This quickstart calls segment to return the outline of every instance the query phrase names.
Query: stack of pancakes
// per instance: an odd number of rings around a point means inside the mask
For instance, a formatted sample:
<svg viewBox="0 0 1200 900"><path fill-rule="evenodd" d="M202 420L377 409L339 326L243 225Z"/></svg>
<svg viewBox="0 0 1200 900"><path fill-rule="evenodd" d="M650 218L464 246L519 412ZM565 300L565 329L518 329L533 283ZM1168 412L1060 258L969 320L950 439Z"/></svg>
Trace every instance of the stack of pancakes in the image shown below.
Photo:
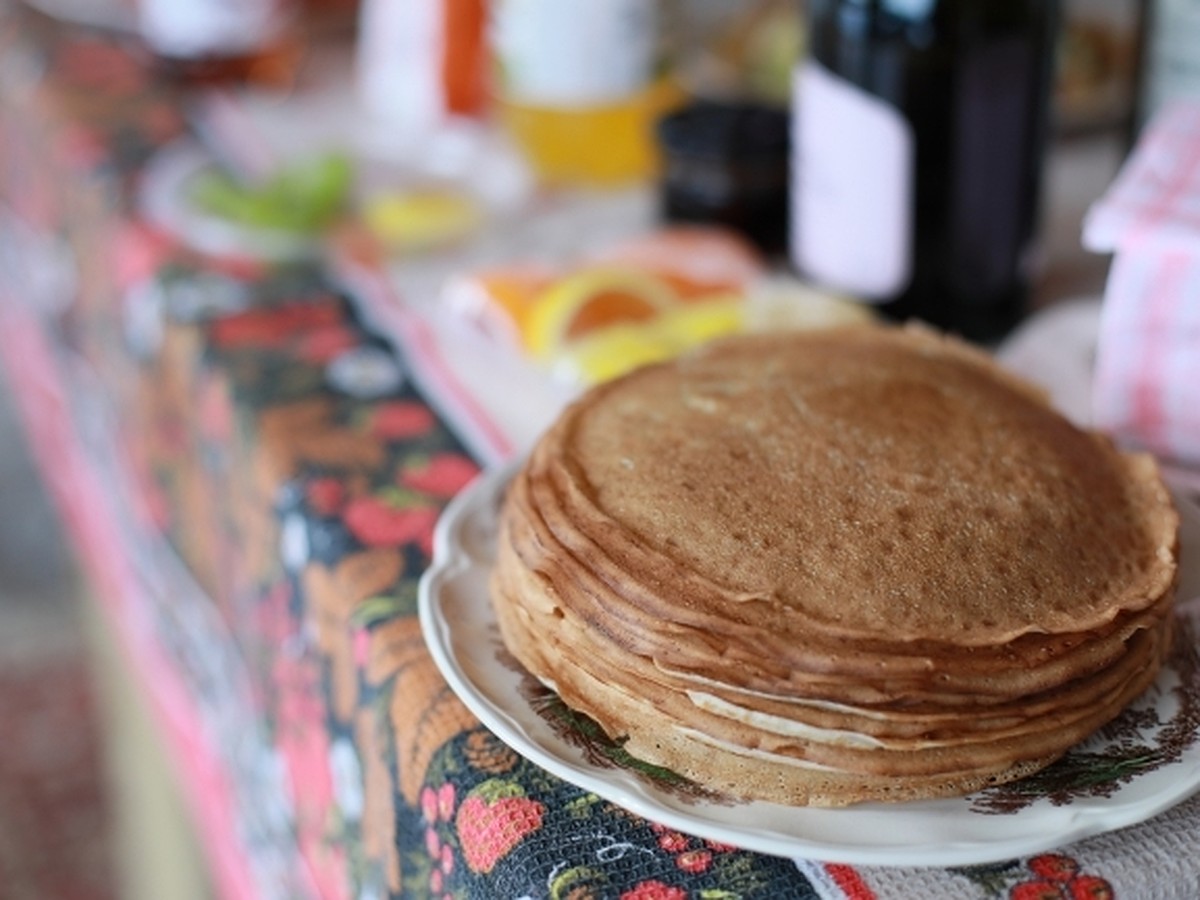
<svg viewBox="0 0 1200 900"><path fill-rule="evenodd" d="M864 327L833 331L736 338L593 389L563 413L516 475L505 499L491 595L506 645L522 664L641 759L668 767L717 791L793 804L840 805L869 799L902 800L964 793L1036 771L1108 721L1152 682L1170 645L1179 517L1150 457L1117 452L1105 438L1076 428L977 350L925 330Z"/></svg>

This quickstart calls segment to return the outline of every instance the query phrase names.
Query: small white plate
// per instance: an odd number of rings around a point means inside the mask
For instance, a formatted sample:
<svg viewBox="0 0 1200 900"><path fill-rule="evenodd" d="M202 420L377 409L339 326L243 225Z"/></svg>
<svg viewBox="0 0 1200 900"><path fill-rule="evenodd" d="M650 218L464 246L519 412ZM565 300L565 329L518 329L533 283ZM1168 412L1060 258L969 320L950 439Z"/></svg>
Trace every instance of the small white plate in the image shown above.
<svg viewBox="0 0 1200 900"><path fill-rule="evenodd" d="M188 246L200 252L220 256L234 255L279 262L314 257L320 249L319 241L313 236L285 231L250 227L202 210L192 199L192 193L199 178L218 169L216 159L195 140L181 139L160 150L150 161L143 174L139 195L140 209L147 219Z"/></svg>
<svg viewBox="0 0 1200 900"><path fill-rule="evenodd" d="M449 505L435 534L435 560L421 582L419 607L423 631L433 657L453 690L480 720L511 747L558 777L661 824L702 837L773 855L863 865L973 865L1026 856L1146 820L1200 790L1200 645L1183 639L1152 688L1112 726L1075 749L1042 776L961 798L896 804L867 803L843 809L818 809L733 800L654 780L630 768L611 763L572 734L547 709L545 690L515 664L503 646L488 594L487 579L494 557L498 507L512 467L485 474ZM1181 635L1200 636L1200 510L1182 500L1184 563L1180 607Z"/></svg>
<svg viewBox="0 0 1200 900"><path fill-rule="evenodd" d="M219 256L242 256L280 262L320 257L328 248L321 231L309 233L247 225L203 209L192 197L199 179L221 170L221 161L208 147L222 141L230 150L228 156L234 167L265 178L288 160L304 158L300 153L282 154L252 132L252 125L238 126L239 108L234 107L234 125L215 127L217 113L195 117L213 130L213 144L183 137L162 148L150 160L142 175L138 195L139 209L148 220L196 251ZM327 143L326 152L344 152L351 161L353 173L347 205L358 218L364 205L379 197L421 190L434 190L460 194L478 207L479 222L462 234L424 248L410 248L404 255L401 276L410 268L422 273L429 269L428 284L415 277L410 285L403 277L397 279L410 295L415 290L436 296L449 275L466 267L460 244L487 241L495 223L516 213L525 199L519 187L496 186L486 181L487 170L477 168L476 172L442 172L365 154L347 141L343 147Z"/></svg>

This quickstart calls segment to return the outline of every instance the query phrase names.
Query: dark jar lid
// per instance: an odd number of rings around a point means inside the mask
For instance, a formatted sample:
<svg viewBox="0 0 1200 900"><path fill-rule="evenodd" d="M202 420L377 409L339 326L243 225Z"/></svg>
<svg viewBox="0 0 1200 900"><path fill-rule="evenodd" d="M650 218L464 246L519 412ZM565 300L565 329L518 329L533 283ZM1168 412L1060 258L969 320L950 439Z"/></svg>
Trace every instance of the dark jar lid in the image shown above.
<svg viewBox="0 0 1200 900"><path fill-rule="evenodd" d="M783 109L746 101L698 100L663 117L657 125L658 140L664 154L711 161L742 162L787 162L789 147L789 114Z"/></svg>
<svg viewBox="0 0 1200 900"><path fill-rule="evenodd" d="M717 224L738 230L770 254L786 247L789 161L789 115L781 109L751 102L730 102L699 100L662 118L657 128L662 163L660 189L662 217L668 221Z"/></svg>

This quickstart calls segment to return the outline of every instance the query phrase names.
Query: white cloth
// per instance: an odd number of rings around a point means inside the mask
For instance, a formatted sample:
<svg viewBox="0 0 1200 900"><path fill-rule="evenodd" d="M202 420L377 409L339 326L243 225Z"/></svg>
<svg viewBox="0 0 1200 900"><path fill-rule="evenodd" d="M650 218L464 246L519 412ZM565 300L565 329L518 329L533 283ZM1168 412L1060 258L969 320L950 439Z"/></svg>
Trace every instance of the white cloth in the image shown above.
<svg viewBox="0 0 1200 900"><path fill-rule="evenodd" d="M1155 117L1109 190L1090 210L1084 224L1083 242L1089 249L1116 254L1106 288L1097 350L1093 402L1093 423L1127 445L1143 448L1182 466L1200 469L1200 102L1188 101L1174 104Z"/></svg>

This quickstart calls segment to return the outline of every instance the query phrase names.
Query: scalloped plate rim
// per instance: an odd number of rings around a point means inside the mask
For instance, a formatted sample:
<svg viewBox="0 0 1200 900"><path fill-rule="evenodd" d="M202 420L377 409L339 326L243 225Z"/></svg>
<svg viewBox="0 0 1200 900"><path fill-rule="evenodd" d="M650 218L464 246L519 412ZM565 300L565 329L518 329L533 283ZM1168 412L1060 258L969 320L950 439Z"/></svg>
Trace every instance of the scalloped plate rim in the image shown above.
<svg viewBox="0 0 1200 900"><path fill-rule="evenodd" d="M1178 804L1200 790L1200 742L1193 742L1180 760L1165 765L1118 789L1112 797L1086 798L1055 807L1044 801L1011 814L991 815L970 809L971 797L892 804L866 803L840 809L793 807L759 801L735 801L723 805L695 799L682 803L631 772L588 763L579 749L558 737L517 689L521 676L494 659L496 653L460 653L456 647L467 630L474 636L492 629L493 650L500 650L493 612L478 579L486 576L487 560L471 556L463 542L464 529L494 527L496 502L518 465L512 463L483 473L447 505L436 527L434 561L421 579L418 606L421 628L433 659L454 692L479 720L520 754L560 778L655 822L701 837L776 856L842 864L905 866L961 866L989 864L1055 849L1082 839L1138 824ZM1185 520L1200 534L1200 510L1185 501ZM854 841L821 837L832 830L857 835ZM1147 778L1167 785L1143 795ZM777 824L757 828L747 822L765 820ZM447 616L449 606L468 616ZM900 833L904 840L883 839Z"/></svg>

